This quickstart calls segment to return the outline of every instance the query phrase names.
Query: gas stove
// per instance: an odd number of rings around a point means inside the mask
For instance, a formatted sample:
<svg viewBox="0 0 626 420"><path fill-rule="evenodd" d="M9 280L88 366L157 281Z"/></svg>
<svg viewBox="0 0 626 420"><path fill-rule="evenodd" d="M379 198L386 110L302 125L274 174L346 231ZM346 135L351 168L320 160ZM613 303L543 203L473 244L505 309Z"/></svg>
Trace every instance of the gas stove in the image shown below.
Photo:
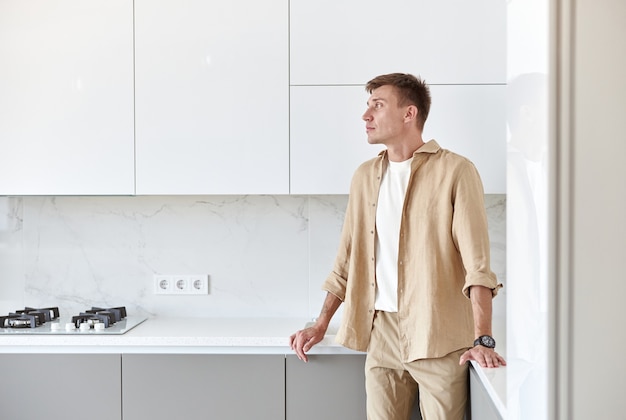
<svg viewBox="0 0 626 420"><path fill-rule="evenodd" d="M69 334L79 334L83 335L94 334L100 335L105 334L123 334L143 322L146 318L128 316L125 307L119 307L105 308L95 307L66 318L61 317L58 307L35 308L27 307L0 317L0 334L46 334L50 335Z"/></svg>

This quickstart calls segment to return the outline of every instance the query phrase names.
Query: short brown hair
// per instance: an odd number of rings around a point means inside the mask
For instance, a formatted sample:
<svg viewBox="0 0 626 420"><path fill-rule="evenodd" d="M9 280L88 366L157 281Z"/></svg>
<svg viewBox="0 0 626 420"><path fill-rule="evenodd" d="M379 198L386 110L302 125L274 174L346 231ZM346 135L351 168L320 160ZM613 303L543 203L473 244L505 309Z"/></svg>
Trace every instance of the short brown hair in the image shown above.
<svg viewBox="0 0 626 420"><path fill-rule="evenodd" d="M430 90L424 80L411 74L395 73L377 76L368 82L365 87L366 91L371 94L373 90L385 85L390 85L394 87L398 94L398 106L416 105L418 111L418 125L422 130L429 113L431 102Z"/></svg>

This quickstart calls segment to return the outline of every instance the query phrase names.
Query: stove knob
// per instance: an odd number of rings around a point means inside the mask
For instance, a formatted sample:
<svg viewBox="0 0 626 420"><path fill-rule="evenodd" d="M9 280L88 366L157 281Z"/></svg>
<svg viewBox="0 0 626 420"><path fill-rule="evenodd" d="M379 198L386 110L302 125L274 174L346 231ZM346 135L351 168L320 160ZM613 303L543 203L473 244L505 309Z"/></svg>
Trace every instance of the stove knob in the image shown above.
<svg viewBox="0 0 626 420"><path fill-rule="evenodd" d="M61 329L61 324L57 322L53 323L51 323L51 330L53 331L57 331Z"/></svg>
<svg viewBox="0 0 626 420"><path fill-rule="evenodd" d="M96 323L95 325L94 323L94 328L96 331L100 331L104 330L105 327L103 323Z"/></svg>
<svg viewBox="0 0 626 420"><path fill-rule="evenodd" d="M81 323L80 326L80 330L82 331L86 331L90 330L90 325L87 323Z"/></svg>
<svg viewBox="0 0 626 420"><path fill-rule="evenodd" d="M65 329L69 331L70 330L75 330L75 326L74 323L66 323L65 325Z"/></svg>

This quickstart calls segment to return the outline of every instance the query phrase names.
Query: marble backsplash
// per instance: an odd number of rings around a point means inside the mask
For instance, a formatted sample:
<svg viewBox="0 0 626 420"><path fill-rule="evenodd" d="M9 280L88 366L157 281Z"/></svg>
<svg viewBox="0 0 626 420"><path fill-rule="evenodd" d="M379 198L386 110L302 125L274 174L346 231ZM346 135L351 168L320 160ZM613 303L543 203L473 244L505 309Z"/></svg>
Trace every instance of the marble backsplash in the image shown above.
<svg viewBox="0 0 626 420"><path fill-rule="evenodd" d="M67 315L92 306L126 306L131 313L153 316L230 317L313 317L317 315L324 297L320 285L332 267L347 202L347 195L331 196L153 196L131 197L0 197L0 314L25 306L57 306ZM506 205L504 195L486 195L485 200L488 214L492 247L492 269L505 284ZM210 294L202 296L154 295L153 274L209 274ZM494 317L505 318L505 287L494 303Z"/></svg>

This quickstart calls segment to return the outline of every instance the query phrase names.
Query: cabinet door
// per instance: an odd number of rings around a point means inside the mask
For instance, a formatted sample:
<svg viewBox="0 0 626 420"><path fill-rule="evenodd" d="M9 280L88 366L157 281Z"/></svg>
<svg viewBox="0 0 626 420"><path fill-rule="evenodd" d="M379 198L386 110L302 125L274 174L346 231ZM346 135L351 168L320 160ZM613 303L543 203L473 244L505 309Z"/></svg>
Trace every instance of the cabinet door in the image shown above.
<svg viewBox="0 0 626 420"><path fill-rule="evenodd" d="M0 354L0 370L2 378L0 382L0 418L15 420L52 419L75 420L110 420L121 419L121 358L119 354Z"/></svg>
<svg viewBox="0 0 626 420"><path fill-rule="evenodd" d="M331 420L361 420L366 418L366 402L364 369L365 355L309 355L309 362L305 364L294 355L287 355L286 360L286 420L316 420L320 419Z"/></svg>
<svg viewBox="0 0 626 420"><path fill-rule="evenodd" d="M242 420L254 419L263 420L284 420L285 389L285 378L284 355L234 355L160 354L132 354L123 356L123 420L168 420L177 419L194 420L217 419Z"/></svg>
<svg viewBox="0 0 626 420"><path fill-rule="evenodd" d="M368 96L362 86L292 86L291 94L291 193L296 194L348 194L352 173L363 162L376 156L382 147L368 144L362 117ZM505 85L431 85L432 105L423 135L425 142L434 138L441 146L472 160L480 173L486 193L505 193L506 187L506 124Z"/></svg>
<svg viewBox="0 0 626 420"><path fill-rule="evenodd" d="M420 74L431 84L502 83L506 82L506 2L499 0L390 0L383 2L375 0L290 0L291 25L290 30L290 84L295 85L339 85L363 84L378 74L397 72Z"/></svg>
<svg viewBox="0 0 626 420"><path fill-rule="evenodd" d="M486 420L502 420L502 417L484 387L474 368L473 367L469 369L470 373L469 377L470 385L470 401L471 419Z"/></svg>
<svg viewBox="0 0 626 420"><path fill-rule="evenodd" d="M288 4L286 0L240 0L216 2L193 0L182 2L174 0L136 0L135 30L136 50L136 114L137 194L288 194L289 183L288 94Z"/></svg>
<svg viewBox="0 0 626 420"><path fill-rule="evenodd" d="M0 123L0 195L87 195L134 194L133 53L133 0L88 1L78 0L5 0L0 3Z"/></svg>

